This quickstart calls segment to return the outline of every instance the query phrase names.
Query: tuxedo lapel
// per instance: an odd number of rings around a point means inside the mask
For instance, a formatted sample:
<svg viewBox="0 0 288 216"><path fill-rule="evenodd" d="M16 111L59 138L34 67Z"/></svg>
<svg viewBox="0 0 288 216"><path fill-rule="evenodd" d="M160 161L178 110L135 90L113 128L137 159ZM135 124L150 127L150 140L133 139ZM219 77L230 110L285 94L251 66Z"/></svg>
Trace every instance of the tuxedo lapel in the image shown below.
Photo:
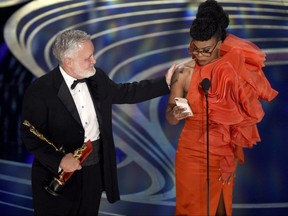
<svg viewBox="0 0 288 216"><path fill-rule="evenodd" d="M76 121L81 125L81 120L77 110L76 106L69 90L64 80L63 80L62 84L61 84L58 92L58 96L63 103L67 109L71 114Z"/></svg>

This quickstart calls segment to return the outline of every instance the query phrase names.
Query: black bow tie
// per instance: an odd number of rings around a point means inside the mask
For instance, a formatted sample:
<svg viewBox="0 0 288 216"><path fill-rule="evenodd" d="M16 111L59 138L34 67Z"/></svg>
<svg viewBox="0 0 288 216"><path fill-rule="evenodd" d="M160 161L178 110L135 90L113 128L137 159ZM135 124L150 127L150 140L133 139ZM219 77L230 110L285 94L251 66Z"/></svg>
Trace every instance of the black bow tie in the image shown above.
<svg viewBox="0 0 288 216"><path fill-rule="evenodd" d="M78 83L82 83L87 81L86 80L84 77L84 79L80 79L74 80L73 84L71 85L71 89L74 89Z"/></svg>

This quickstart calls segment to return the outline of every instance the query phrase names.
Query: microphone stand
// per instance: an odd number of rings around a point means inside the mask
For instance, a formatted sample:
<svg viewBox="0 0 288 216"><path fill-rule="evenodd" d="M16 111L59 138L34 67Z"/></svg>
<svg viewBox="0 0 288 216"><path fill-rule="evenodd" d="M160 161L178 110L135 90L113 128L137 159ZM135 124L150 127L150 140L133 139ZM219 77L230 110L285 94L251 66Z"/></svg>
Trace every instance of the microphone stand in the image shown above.
<svg viewBox="0 0 288 216"><path fill-rule="evenodd" d="M207 161L207 170L206 168L207 174L207 216L211 215L210 214L210 189L209 168L209 124L208 107L208 91L210 87L211 84L209 79L208 78L204 78L201 83L201 85L205 93L206 103L206 135L207 149L206 153Z"/></svg>
<svg viewBox="0 0 288 216"><path fill-rule="evenodd" d="M207 170L206 168L207 176L207 216L211 215L210 214L210 184L209 171L210 173L209 166L209 125L208 108L208 91L209 90L205 91L206 105L206 135L207 149L206 153L207 159Z"/></svg>

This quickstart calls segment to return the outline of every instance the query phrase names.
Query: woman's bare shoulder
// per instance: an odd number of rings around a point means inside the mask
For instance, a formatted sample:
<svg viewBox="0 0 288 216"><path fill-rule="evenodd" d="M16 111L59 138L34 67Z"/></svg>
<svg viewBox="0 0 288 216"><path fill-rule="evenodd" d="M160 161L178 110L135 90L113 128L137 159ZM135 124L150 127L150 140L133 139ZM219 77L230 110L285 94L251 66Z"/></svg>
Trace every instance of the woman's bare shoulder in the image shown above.
<svg viewBox="0 0 288 216"><path fill-rule="evenodd" d="M177 67L172 77L171 84L172 87L182 89L185 91L187 90L187 80L190 84L191 75L192 75L195 64L195 61L193 60L188 60L190 61L183 62L177 65Z"/></svg>

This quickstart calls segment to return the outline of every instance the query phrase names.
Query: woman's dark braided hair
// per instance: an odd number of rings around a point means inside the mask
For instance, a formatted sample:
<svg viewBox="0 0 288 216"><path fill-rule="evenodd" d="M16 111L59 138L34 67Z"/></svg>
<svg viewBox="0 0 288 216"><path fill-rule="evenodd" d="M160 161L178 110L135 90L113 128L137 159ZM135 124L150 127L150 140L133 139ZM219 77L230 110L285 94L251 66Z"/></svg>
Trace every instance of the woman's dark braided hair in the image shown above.
<svg viewBox="0 0 288 216"><path fill-rule="evenodd" d="M229 18L228 14L224 11L222 7L217 1L213 0L207 0L199 5L196 17L192 23L190 30L190 35L192 38L192 40L201 41L206 41L210 39L214 36L218 40L222 40L223 42L227 35L226 27L227 28L229 24Z"/></svg>

